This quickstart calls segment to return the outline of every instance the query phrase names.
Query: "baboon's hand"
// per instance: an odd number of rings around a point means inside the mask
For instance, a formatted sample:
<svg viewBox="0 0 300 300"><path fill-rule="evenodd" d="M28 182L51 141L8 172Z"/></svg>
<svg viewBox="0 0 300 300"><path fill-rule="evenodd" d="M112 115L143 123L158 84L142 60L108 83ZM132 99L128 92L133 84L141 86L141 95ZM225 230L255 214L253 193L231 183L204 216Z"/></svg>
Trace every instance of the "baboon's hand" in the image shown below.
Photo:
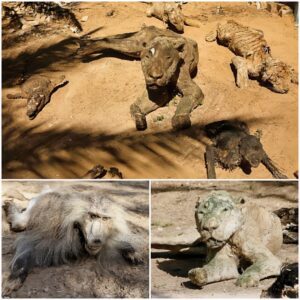
<svg viewBox="0 0 300 300"><path fill-rule="evenodd" d="M10 279L8 274L3 274L2 289L2 295L3 297L7 297L10 296L12 292L19 289L22 285L22 281L20 278Z"/></svg>
<svg viewBox="0 0 300 300"><path fill-rule="evenodd" d="M143 259L142 258L138 253L134 251L135 252L127 252L123 253L123 256L126 261L131 264L136 265L141 264L143 263Z"/></svg>

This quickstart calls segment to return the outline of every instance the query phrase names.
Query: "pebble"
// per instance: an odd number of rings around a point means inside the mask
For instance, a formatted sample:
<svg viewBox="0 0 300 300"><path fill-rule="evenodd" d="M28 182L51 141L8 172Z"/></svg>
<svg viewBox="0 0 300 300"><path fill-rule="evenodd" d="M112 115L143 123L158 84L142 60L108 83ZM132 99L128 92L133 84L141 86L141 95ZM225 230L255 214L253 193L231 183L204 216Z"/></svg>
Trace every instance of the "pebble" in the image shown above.
<svg viewBox="0 0 300 300"><path fill-rule="evenodd" d="M88 20L88 16L83 16L81 19L82 22L86 22Z"/></svg>

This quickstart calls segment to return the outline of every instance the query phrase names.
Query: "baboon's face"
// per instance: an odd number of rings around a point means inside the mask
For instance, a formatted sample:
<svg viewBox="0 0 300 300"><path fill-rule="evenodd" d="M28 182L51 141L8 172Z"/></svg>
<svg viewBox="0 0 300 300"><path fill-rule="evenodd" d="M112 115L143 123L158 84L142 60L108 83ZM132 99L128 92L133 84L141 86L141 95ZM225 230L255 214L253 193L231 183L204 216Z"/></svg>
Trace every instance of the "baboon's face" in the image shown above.
<svg viewBox="0 0 300 300"><path fill-rule="evenodd" d="M197 228L200 234L202 241L205 242L208 248L218 248L222 247L241 225L242 216L240 211L236 208L233 202L229 196L225 195L215 194L211 194L207 199L198 202L196 206L195 216Z"/></svg>
<svg viewBox="0 0 300 300"><path fill-rule="evenodd" d="M102 213L98 211L89 211L83 220L77 224L84 238L84 245L87 252L91 255L96 255L100 252L103 247L112 236L114 232L114 225L111 216Z"/></svg>
<svg viewBox="0 0 300 300"><path fill-rule="evenodd" d="M219 138L217 142L217 152L218 162L226 169L232 170L233 169L240 165L241 161L241 157L239 149L240 140L239 136L235 136L230 132L224 132Z"/></svg>
<svg viewBox="0 0 300 300"><path fill-rule="evenodd" d="M149 89L158 89L156 88L167 86L175 75L178 68L179 63L181 60L178 50L174 46L172 42L166 40L164 41L158 41L154 42L149 45L142 51L141 56L141 62L142 68L144 75L146 84Z"/></svg>

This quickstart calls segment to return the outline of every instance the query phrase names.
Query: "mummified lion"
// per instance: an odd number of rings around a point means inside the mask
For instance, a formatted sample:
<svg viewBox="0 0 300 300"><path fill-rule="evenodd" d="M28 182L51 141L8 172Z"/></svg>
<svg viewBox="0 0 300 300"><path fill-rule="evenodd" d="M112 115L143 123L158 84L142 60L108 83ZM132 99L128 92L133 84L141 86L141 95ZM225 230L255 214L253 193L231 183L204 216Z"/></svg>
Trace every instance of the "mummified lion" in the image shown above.
<svg viewBox="0 0 300 300"><path fill-rule="evenodd" d="M184 33L184 25L187 25L196 27L200 27L200 22L197 20L183 15L182 9L182 5L179 3L165 2L160 3L152 3L150 7L147 9L146 13L149 18L153 16L164 22L165 27L180 33Z"/></svg>
<svg viewBox="0 0 300 300"><path fill-rule="evenodd" d="M197 106L201 105L204 96L199 86L192 80L192 76L196 73L198 61L198 48L197 44L194 40L183 37L167 29L163 30L152 26L147 27L145 25L139 32L128 33L97 39L81 40L81 46L77 53L80 55L85 56L109 50L115 51L141 60L142 69L145 77L146 87L143 93L131 106L131 113L135 121L137 130L144 130L147 128L146 115L155 110L165 105L178 93L182 96L172 121L173 127L177 129L187 128L191 126L190 114Z"/></svg>
<svg viewBox="0 0 300 300"><path fill-rule="evenodd" d="M132 237L124 217L124 211L105 195L101 196L88 192L79 192L67 190L58 190L50 192L43 193L30 201L26 210L22 212L14 203L9 201L5 203L5 208L12 231L24 231L17 239L15 245L15 253L10 265L10 274L8 278L3 284L3 295L10 295L12 291L19 289L33 267L44 267L69 263L84 257L91 256L95 257L102 266L108 259L111 263L119 257L131 264L137 264L143 262L132 243Z"/></svg>
<svg viewBox="0 0 300 300"><path fill-rule="evenodd" d="M196 268L189 271L188 275L191 281L196 285L201 286L214 282L237 278L237 285L244 287L257 286L260 279L280 274L281 262L274 254L279 250L282 244L282 232L280 220L275 214L269 212L263 208L252 204L245 204L241 208L236 204L237 200L235 200L226 192L222 191L212 193L205 199L198 202L196 206L195 216L197 228L200 234L200 238L207 246L208 250L207 263L201 268ZM238 267L243 267L244 263L251 263L240 276L238 271Z"/></svg>
<svg viewBox="0 0 300 300"><path fill-rule="evenodd" d="M298 83L298 75L292 67L272 57L270 48L264 37L263 31L244 26L230 19L226 24L218 24L217 30L212 32L206 36L206 41L211 42L217 40L220 44L229 48L236 56L231 60L237 72L236 79L236 83L238 87L243 88L248 86L248 77L256 78L262 81L272 90L279 93L287 93L289 90L290 82Z"/></svg>
<svg viewBox="0 0 300 300"><path fill-rule="evenodd" d="M68 83L64 75L63 75L58 78L49 78L48 76L40 75L34 75L27 79L21 86L21 92L16 94L8 94L7 97L9 99L27 99L27 115L30 120L33 120L50 101L51 96L57 89L59 87L63 86Z"/></svg>

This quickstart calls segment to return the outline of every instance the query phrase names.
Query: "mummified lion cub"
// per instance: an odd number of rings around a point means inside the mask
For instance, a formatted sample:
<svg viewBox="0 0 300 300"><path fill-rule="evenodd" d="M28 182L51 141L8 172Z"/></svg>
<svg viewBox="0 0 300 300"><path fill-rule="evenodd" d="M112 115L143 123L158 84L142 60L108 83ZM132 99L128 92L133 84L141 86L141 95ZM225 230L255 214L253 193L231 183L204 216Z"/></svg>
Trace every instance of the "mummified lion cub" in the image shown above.
<svg viewBox="0 0 300 300"><path fill-rule="evenodd" d="M218 24L217 29L206 36L206 41L211 42L217 40L220 44L229 48L236 56L232 58L232 63L237 72L236 77L236 83L238 87L243 88L247 87L249 77L259 79L273 91L279 93L287 93L289 90L291 82L298 84L298 73L289 65L272 57L270 47L264 37L264 33L260 30L244 26L232 20L228 20L225 24Z"/></svg>
<svg viewBox="0 0 300 300"><path fill-rule="evenodd" d="M102 266L103 259L112 261L118 257L125 259L128 263L137 264L143 262L132 244L132 238L124 217L124 211L105 195L101 196L88 192L79 192L71 190L58 190L41 194L30 201L26 210L22 212L10 200L5 203L5 209L13 231L24 231L17 239L15 245L15 253L10 265L11 272L7 280L3 282L3 295L8 296L13 291L21 287L31 269L37 266L39 267L64 264L89 256L95 256Z"/></svg>
<svg viewBox="0 0 300 300"><path fill-rule="evenodd" d="M200 234L200 238L207 246L208 250L207 263L201 268L197 268L190 270L188 276L193 283L199 286L214 282L237 278L237 285L244 287L257 286L260 279L280 274L281 262L274 254L279 250L282 244L282 232L280 220L275 214L269 212L263 208L253 204L245 204L240 209L232 197L226 192L212 192L206 199L197 202L195 214L197 228ZM238 267L242 267L244 262L251 263L240 276L238 271Z"/></svg>

